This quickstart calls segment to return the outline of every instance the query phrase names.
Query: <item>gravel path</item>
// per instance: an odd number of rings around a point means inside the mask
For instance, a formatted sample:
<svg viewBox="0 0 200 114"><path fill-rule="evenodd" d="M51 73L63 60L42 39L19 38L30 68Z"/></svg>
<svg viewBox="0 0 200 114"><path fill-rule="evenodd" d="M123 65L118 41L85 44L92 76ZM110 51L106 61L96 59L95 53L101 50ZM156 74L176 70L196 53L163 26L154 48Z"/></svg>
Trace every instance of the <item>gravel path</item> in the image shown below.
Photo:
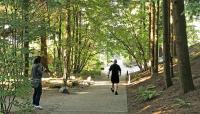
<svg viewBox="0 0 200 114"><path fill-rule="evenodd" d="M118 90L119 95L115 95L110 91L111 83L108 81L96 81L95 84L88 88L80 91L72 90L72 94L69 95L56 92L59 90L44 90L43 93L41 100L41 105L43 106L44 110L41 111L37 110L32 113L37 114L127 114L128 110L127 109L127 103L126 84L122 82L121 81L119 88L119 92Z"/></svg>

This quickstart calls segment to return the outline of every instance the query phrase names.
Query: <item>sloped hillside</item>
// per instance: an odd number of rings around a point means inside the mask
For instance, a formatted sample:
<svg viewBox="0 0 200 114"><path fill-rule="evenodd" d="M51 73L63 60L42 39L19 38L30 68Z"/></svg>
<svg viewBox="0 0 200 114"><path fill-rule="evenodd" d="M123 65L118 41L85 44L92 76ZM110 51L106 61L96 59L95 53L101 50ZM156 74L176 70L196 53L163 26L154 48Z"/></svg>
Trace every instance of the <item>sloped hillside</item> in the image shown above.
<svg viewBox="0 0 200 114"><path fill-rule="evenodd" d="M195 83L196 90L188 93L184 95L181 91L181 87L179 81L179 79L176 66L175 67L175 76L173 79L173 86L169 88L166 89L164 85L165 85L164 80L164 76L161 69L158 79L156 80L156 84L155 89L156 91L159 95L151 100L144 101L139 94L139 88L144 87L148 87L148 86L153 84L153 81L149 78L151 74L147 73L143 73L141 74L143 78L133 82L133 84L132 84L127 87L129 112L131 114L200 114L200 44L196 44L196 45L190 47L189 52L190 50L191 66L193 78L194 85ZM139 81L142 80L141 82Z"/></svg>

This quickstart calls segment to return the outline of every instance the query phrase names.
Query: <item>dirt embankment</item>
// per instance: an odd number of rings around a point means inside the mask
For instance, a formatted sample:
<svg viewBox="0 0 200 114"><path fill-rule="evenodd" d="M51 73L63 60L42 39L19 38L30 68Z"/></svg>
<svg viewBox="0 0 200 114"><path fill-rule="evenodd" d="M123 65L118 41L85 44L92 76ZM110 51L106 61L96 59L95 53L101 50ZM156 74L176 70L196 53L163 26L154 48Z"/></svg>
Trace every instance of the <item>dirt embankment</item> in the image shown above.
<svg viewBox="0 0 200 114"><path fill-rule="evenodd" d="M173 86L169 88L165 89L165 81L164 74L161 72L158 77L156 81L156 88L155 88L158 92L161 91L163 92L157 97L153 99L148 101L144 101L139 98L138 91L139 87L144 86L144 87L154 83L151 79L146 77L150 77L150 74L148 73L143 74L142 79L146 78L147 79L139 83L134 83L133 85L129 85L127 88L128 98L128 109L130 114L200 114L200 48L200 44L197 44L197 45L190 47L191 63L191 65L193 80L195 86L195 90L184 95L181 91L181 87L177 71L177 66L174 67L175 77L172 78L173 82Z"/></svg>

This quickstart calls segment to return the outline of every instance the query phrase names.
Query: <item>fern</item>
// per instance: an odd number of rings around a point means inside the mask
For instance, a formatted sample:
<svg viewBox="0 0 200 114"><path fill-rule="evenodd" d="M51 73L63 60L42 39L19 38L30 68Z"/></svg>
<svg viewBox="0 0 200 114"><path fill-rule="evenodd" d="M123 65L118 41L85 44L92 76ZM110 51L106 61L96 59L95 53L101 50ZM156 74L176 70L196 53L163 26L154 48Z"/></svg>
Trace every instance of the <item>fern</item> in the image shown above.
<svg viewBox="0 0 200 114"><path fill-rule="evenodd" d="M175 104L172 106L176 106L181 107L186 106L187 107L191 105L191 103L179 98L176 98L175 100Z"/></svg>
<svg viewBox="0 0 200 114"><path fill-rule="evenodd" d="M140 98L145 101L150 100L154 98L159 95L160 95L160 92L158 92L155 90L155 86L151 85L150 85L146 87L141 86L143 87L139 87L138 91L139 95Z"/></svg>

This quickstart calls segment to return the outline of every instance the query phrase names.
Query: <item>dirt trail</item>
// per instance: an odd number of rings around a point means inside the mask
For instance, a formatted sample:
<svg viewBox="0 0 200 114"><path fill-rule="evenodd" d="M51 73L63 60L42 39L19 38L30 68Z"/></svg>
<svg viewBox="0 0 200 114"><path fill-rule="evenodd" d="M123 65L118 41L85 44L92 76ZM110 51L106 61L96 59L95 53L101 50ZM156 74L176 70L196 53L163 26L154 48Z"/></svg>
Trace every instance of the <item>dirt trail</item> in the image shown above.
<svg viewBox="0 0 200 114"><path fill-rule="evenodd" d="M114 95L110 90L111 85L110 81L96 81L95 84L90 87L86 89L81 90L77 90L73 89L72 94L68 95L66 94L58 93L58 90L55 89L51 90L44 90L43 93L41 100L41 105L43 106L44 110L39 111L39 109L31 113L34 114L127 114L127 100L126 87L126 83L121 82L119 88L119 95Z"/></svg>

